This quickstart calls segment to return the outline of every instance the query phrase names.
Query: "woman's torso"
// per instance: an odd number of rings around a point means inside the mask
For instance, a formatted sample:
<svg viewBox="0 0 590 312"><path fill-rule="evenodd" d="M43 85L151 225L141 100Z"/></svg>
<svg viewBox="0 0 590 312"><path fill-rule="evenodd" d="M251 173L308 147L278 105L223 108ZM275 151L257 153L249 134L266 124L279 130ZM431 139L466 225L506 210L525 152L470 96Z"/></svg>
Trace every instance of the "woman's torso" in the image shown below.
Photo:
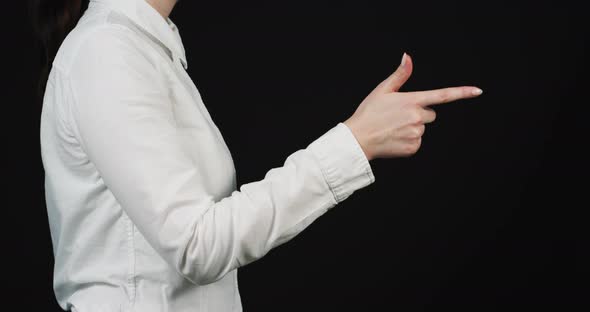
<svg viewBox="0 0 590 312"><path fill-rule="evenodd" d="M124 6L115 5L116 0L92 1L78 24L61 46L49 76L42 112L40 138L45 177L46 200L55 260L54 289L57 300L62 308L80 312L103 311L241 311L236 269L215 283L198 286L185 279L171 268L150 246L131 221L107 187L70 130L74 121L68 111L68 101L72 101L70 91L63 83L70 61L76 57L77 48L83 40L104 23L119 23L125 27L139 26L147 35L135 29L137 42L154 61L160 64L162 72L169 84L169 98L174 108L174 115L194 163L203 172L202 183L216 201L227 196L236 188L235 171L231 155L218 129L212 120L196 88L182 66L179 55L171 54L159 43L152 41L161 35L155 25L161 28L167 22L162 18L159 22L154 11L144 0L121 0ZM170 32L178 36L174 25Z"/></svg>

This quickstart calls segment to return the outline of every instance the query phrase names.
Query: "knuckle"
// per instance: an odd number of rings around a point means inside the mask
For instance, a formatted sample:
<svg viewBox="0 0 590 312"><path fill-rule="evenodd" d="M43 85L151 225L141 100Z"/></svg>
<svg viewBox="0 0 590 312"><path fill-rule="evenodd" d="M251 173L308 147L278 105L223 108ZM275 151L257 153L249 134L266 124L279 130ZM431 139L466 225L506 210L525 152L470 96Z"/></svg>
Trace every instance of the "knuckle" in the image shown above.
<svg viewBox="0 0 590 312"><path fill-rule="evenodd" d="M422 136L424 134L425 130L425 124L424 126L423 124L419 126L418 129L418 138Z"/></svg>
<svg viewBox="0 0 590 312"><path fill-rule="evenodd" d="M419 123L422 121L422 117L421 114L417 113L416 112L413 116L412 121L414 123Z"/></svg>
<svg viewBox="0 0 590 312"><path fill-rule="evenodd" d="M402 80L404 76L400 69L399 69L392 73L389 80L391 81L397 81Z"/></svg>
<svg viewBox="0 0 590 312"><path fill-rule="evenodd" d="M413 139L417 139L423 134L423 130L418 126L411 128L412 129L411 132L410 138Z"/></svg>
<svg viewBox="0 0 590 312"><path fill-rule="evenodd" d="M397 94L406 108L411 110L419 106L419 102L420 100L417 96L409 94L399 93Z"/></svg>
<svg viewBox="0 0 590 312"><path fill-rule="evenodd" d="M422 117L418 109L414 107L414 108L410 110L409 117L409 122L412 124L414 124L418 123L422 121Z"/></svg>
<svg viewBox="0 0 590 312"><path fill-rule="evenodd" d="M451 97L451 92L448 90L444 90L439 93L439 101L445 103L449 101L450 101Z"/></svg>
<svg viewBox="0 0 590 312"><path fill-rule="evenodd" d="M415 140L411 142L404 146L404 153L407 155L412 155L416 153L419 149L420 145L419 140Z"/></svg>
<svg viewBox="0 0 590 312"><path fill-rule="evenodd" d="M400 65L397 69L393 74L397 77L401 78L404 77L407 72L405 68Z"/></svg>

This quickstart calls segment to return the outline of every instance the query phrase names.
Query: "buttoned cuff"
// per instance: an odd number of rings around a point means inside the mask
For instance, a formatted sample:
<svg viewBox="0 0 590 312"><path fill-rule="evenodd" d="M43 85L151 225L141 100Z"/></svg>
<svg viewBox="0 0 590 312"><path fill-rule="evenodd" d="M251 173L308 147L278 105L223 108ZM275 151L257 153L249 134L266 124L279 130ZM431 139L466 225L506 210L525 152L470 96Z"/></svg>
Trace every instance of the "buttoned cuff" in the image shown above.
<svg viewBox="0 0 590 312"><path fill-rule="evenodd" d="M308 149L314 154L318 161L323 174L332 192L337 203L341 202L351 195L354 191L367 186L376 180L369 162L358 141L348 126L340 121L336 126L332 128L308 145Z"/></svg>

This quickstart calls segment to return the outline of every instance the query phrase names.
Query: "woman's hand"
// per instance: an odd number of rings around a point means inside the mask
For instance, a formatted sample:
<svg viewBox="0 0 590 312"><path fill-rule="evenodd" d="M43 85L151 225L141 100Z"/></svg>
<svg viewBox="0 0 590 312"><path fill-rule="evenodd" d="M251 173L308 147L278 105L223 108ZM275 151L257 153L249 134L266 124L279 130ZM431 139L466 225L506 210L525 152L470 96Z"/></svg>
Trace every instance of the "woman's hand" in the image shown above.
<svg viewBox="0 0 590 312"><path fill-rule="evenodd" d="M344 122L351 130L359 142L368 159L400 157L409 156L417 152L421 144L421 137L425 130L425 124L435 120L436 114L428 105L445 103L465 98L475 97L481 94L483 90L471 86L453 87L426 91L410 92L398 92L399 88L405 83L412 73L413 64L410 56L404 53L401 64L393 74L377 86L362 102L351 117Z"/></svg>

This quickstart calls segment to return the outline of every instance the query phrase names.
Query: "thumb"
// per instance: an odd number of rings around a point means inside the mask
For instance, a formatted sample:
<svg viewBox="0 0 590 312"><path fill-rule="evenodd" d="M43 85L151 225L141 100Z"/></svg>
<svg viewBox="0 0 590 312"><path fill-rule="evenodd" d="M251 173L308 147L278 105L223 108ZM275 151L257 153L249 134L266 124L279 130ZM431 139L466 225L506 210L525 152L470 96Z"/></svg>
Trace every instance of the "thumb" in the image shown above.
<svg viewBox="0 0 590 312"><path fill-rule="evenodd" d="M413 67L413 64L410 56L406 53L404 53L400 64L394 73L393 73L376 88L381 92L386 93L397 92L403 85L408 79L411 75Z"/></svg>

